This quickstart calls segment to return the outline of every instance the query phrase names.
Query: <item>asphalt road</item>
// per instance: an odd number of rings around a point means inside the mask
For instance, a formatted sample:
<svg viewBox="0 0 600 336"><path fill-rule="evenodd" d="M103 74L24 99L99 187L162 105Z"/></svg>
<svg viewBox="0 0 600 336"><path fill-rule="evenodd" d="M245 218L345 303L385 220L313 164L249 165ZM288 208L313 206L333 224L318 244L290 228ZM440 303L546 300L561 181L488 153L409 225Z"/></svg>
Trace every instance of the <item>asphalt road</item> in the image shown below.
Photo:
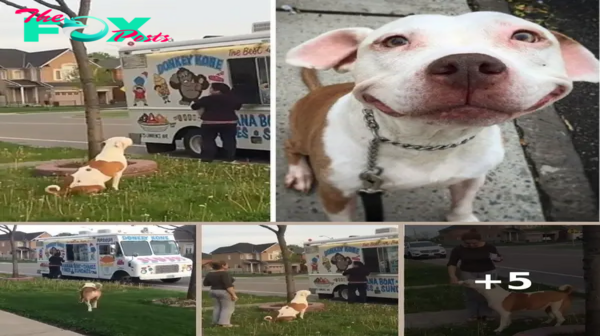
<svg viewBox="0 0 600 336"><path fill-rule="evenodd" d="M532 282L545 284L553 286L558 286L566 284L570 284L578 291L584 292L585 288L583 277L583 254L581 248L572 248L568 246L570 243L565 244L556 244L545 246L540 246L534 245L513 247L501 246L497 247L499 252L505 259L501 262L496 264L500 276L509 277L509 272L530 272L529 278ZM447 259L433 259L424 261L431 264L447 265ZM452 249L447 249L448 257Z"/></svg>
<svg viewBox="0 0 600 336"><path fill-rule="evenodd" d="M270 296L279 296L286 297L286 291L285 276L259 277L234 277L236 279L234 284L237 292L255 295ZM301 290L309 290L308 276L295 276L295 287L296 291ZM203 290L209 290L209 287L203 287Z"/></svg>
<svg viewBox="0 0 600 336"><path fill-rule="evenodd" d="M183 291L187 291L189 284L190 278L182 278L180 281L174 284L164 284L159 281L152 281L144 282L154 287L169 290ZM19 263L19 272L21 275L32 276L39 276L37 273L37 263ZM0 263L0 273L12 273L12 265L9 263Z"/></svg>

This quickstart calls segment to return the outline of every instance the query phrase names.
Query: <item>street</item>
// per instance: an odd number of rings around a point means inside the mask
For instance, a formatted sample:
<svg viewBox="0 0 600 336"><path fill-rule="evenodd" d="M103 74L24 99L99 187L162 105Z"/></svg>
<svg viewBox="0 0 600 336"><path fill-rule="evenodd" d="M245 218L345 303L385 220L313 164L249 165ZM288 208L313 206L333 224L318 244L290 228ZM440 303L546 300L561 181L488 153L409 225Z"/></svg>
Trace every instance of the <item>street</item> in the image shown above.
<svg viewBox="0 0 600 336"><path fill-rule="evenodd" d="M146 282L153 287L158 287L162 289L170 290L183 291L187 291L189 284L190 278L183 278L178 282L174 284L164 284L160 281L156 281ZM32 276L39 276L37 273L37 263L19 263L19 272L21 275ZM12 273L12 264L8 263L0 263L0 273Z"/></svg>
<svg viewBox="0 0 600 336"><path fill-rule="evenodd" d="M235 282L234 284L237 292L255 295L270 296L279 296L286 297L286 291L285 276L254 277L235 277L234 273ZM308 281L308 277L300 275L295 277L295 285L296 291L301 290L308 290L309 286ZM203 290L208 290L210 287L203 287Z"/></svg>
<svg viewBox="0 0 600 336"><path fill-rule="evenodd" d="M553 286L558 286L566 284L570 284L578 291L584 292L585 288L583 277L582 247L576 248L569 246L570 242L563 244L556 244L545 246L498 246L497 249L504 259L502 262L496 264L500 276L509 277L509 272L530 272L529 278L532 282L545 284ZM434 259L424 261L431 264L447 265L447 259ZM449 256L452 249L446 249Z"/></svg>

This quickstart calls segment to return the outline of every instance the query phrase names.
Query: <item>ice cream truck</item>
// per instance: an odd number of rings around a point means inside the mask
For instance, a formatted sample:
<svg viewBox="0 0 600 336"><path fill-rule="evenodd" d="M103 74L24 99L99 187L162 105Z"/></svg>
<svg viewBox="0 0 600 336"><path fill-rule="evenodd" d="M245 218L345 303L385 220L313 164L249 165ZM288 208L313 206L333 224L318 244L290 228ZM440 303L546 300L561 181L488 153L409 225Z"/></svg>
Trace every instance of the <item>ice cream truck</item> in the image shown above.
<svg viewBox="0 0 600 336"><path fill-rule="evenodd" d="M237 146L241 149L269 151L271 132L270 123L270 31L264 31L243 35L205 38L196 40L141 44L134 46L121 48L119 52L122 66L124 87L132 130L129 136L138 144L145 144L148 153L157 153L177 150L176 141L181 140L188 155L198 158L201 151L200 112L192 110L190 106L196 100L209 94L209 88L212 83L226 83L244 106L238 113ZM220 139L216 139L220 147Z"/></svg>
<svg viewBox="0 0 600 336"><path fill-rule="evenodd" d="M398 245L398 232L390 232L366 236L360 236L338 239L333 239L318 241L309 241L304 244L304 248L308 271L309 281L309 290L321 298L330 298L334 297L348 300L348 279L341 274L351 267L354 261L362 261L371 272L368 278L367 297L398 299L398 258L399 254Z"/></svg>
<svg viewBox="0 0 600 336"><path fill-rule="evenodd" d="M93 279L101 279L118 281L159 280L169 283L174 283L185 277L190 277L192 272L192 260L181 256L178 246L172 234L130 234L112 233L108 230L98 230L97 234L83 231L76 235L39 239L36 243L36 250L39 266L37 273L45 277L49 276L48 260L53 255L58 252L65 261L61 267L62 277L67 278L71 277Z"/></svg>

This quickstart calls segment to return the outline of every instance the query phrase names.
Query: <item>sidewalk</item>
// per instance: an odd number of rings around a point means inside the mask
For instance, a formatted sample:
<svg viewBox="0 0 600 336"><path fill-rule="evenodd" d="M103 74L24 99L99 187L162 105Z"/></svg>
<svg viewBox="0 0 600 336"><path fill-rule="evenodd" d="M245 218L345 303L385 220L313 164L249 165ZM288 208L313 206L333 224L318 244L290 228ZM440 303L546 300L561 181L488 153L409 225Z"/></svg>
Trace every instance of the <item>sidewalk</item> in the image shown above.
<svg viewBox="0 0 600 336"><path fill-rule="evenodd" d="M405 314L404 323L405 321L405 329L416 328L434 328L445 325L466 323L468 315L466 310L453 310L451 311L430 312L422 313ZM511 315L513 321L531 318L543 318L547 315L542 311L528 311L524 312L518 312ZM585 300L579 299L572 300L572 306L569 311L569 315L576 314L585 314ZM492 323L498 323L498 321L493 321Z"/></svg>
<svg viewBox="0 0 600 336"><path fill-rule="evenodd" d="M5 312L0 310L0 334L3 336L84 336L84 335L65 330L32 320L20 316Z"/></svg>
<svg viewBox="0 0 600 336"><path fill-rule="evenodd" d="M341 28L354 27L370 27L375 28L397 19L401 15L425 13L434 14L459 14L471 12L466 0L454 0L436 1L432 0L404 1L375 0L367 2L360 0L335 1L323 0L277 0L278 9L283 5L297 6L301 13L295 14L277 12L277 100L277 144L283 144L288 134L288 112L293 104L307 92L299 76L299 69L288 65L284 61L286 52L299 44L328 31ZM505 140L506 155L502 164L489 174L485 185L479 192L474 205L477 215L481 221L523 221L536 222L545 221L539 195L534 182L535 180L530 170L514 123L507 123L502 126ZM402 222L411 221L443 221L450 204L448 190L427 188L389 193L384 196L385 220ZM316 194L306 195L286 189L283 183L287 168L283 150L277 150L277 173L276 220L283 221L310 222L327 220ZM320 77L324 84L330 84L351 81L349 74L339 74L332 71L320 72ZM356 220L363 218L362 207L358 208Z"/></svg>

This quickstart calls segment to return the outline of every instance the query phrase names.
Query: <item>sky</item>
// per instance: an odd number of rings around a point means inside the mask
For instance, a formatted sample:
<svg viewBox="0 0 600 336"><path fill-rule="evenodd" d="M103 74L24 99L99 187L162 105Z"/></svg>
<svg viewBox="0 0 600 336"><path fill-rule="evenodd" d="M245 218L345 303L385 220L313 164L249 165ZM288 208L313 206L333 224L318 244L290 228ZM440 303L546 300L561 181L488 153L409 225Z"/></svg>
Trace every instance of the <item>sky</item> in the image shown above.
<svg viewBox="0 0 600 336"><path fill-rule="evenodd" d="M202 225L202 251L205 253L210 253L220 247L233 245L237 243L249 243L254 244L277 243L276 234L258 225ZM286 240L289 245L297 245L302 246L308 239L312 239L313 241L320 240L343 238L353 235L363 236L375 234L377 228L397 227L392 224L386 225L359 225L346 224L342 225L288 225L286 233ZM268 225L271 227L276 229L276 225Z"/></svg>
<svg viewBox="0 0 600 336"><path fill-rule="evenodd" d="M150 17L149 21L139 29L145 34L150 35L161 33L170 35L176 41L199 39L206 35L231 35L251 33L252 24L256 22L269 21L271 15L270 0L220 0L216 1L194 0L96 0L92 2L89 15L107 21L110 31L119 29L105 19L109 17L121 17L129 22L135 17ZM70 48L69 40L65 34L47 35L40 35L40 42L24 42L23 21L29 14L15 14L16 9L0 3L0 31L4 32L0 38L0 47L18 49L26 51L37 51L64 48ZM110 43L106 41L112 34L99 41L87 43L88 52L107 52L116 56L119 48L125 46L127 41ZM37 8L42 12L49 9L31 0L14 0L14 2L29 8ZM89 19L89 33L99 32L102 28L102 24ZM65 0L71 9L77 12L79 5L79 0ZM48 14L52 16L60 13L53 11ZM46 0L50 3L56 4L56 0Z"/></svg>
<svg viewBox="0 0 600 336"><path fill-rule="evenodd" d="M76 234L81 231L87 231L96 232L100 229L110 229L111 231L116 233L120 230L121 232L130 234L135 233L139 233L145 227L147 227L150 233L165 233L165 229L162 229L154 225L134 225L136 226L128 225L57 225L49 223L44 225L30 225L26 224L17 226L17 231L20 231L28 233L35 232L40 232L44 231L50 234L55 235L66 232ZM8 226L12 229L12 225ZM168 233L172 233L169 230ZM171 227L167 225L166 227Z"/></svg>

